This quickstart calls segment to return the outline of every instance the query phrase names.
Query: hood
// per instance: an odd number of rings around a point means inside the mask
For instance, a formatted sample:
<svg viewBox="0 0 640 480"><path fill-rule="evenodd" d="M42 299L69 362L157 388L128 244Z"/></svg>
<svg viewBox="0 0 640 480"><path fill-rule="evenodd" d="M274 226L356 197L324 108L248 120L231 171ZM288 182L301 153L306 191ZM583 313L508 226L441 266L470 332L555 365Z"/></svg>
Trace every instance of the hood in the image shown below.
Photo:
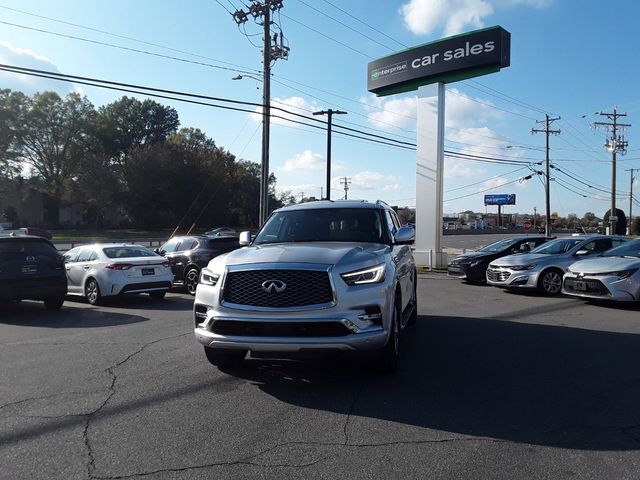
<svg viewBox="0 0 640 480"><path fill-rule="evenodd" d="M383 244L369 244L342 242L310 242L308 243L282 243L251 246L235 250L222 257L216 257L229 266L262 263L300 263L330 265L340 265L359 264L378 261L380 255L390 251L390 247Z"/></svg>
<svg viewBox="0 0 640 480"><path fill-rule="evenodd" d="M468 253L461 254L454 257L451 263L457 263L476 260L474 259L479 259L490 256L494 254L493 252L466 252Z"/></svg>
<svg viewBox="0 0 640 480"><path fill-rule="evenodd" d="M558 259L558 255L539 254L513 254L495 260L491 263L494 265L505 266L536 264L557 261Z"/></svg>
<svg viewBox="0 0 640 480"><path fill-rule="evenodd" d="M569 267L572 272L581 273L590 273L588 274L620 271L629 269L640 268L640 259L636 258L612 257L598 257L579 261L573 264Z"/></svg>

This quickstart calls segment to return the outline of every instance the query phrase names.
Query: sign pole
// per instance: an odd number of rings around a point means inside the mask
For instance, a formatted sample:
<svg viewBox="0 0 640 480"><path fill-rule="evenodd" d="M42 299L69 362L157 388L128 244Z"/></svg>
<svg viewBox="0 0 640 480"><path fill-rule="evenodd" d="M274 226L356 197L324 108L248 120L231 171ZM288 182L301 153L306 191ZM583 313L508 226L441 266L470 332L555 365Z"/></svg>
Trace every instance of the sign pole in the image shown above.
<svg viewBox="0 0 640 480"><path fill-rule="evenodd" d="M416 188L416 235L414 256L418 266L429 266L429 252L432 252L432 267L440 268L446 266L446 255L442 251L441 243L442 235L443 205L444 136L445 118L445 87L444 82L418 87L417 126Z"/></svg>

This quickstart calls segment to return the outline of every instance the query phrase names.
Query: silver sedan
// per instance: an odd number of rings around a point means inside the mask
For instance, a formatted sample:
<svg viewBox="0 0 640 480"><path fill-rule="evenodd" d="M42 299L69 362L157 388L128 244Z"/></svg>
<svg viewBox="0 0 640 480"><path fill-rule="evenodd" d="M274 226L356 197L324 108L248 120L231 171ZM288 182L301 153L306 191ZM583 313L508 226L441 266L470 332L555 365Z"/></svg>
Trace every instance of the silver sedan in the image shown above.
<svg viewBox="0 0 640 480"><path fill-rule="evenodd" d="M137 245L115 244L94 244L75 248L64 254L68 285L68 294L84 296L92 304L98 304L103 297L123 294L148 293L152 298L161 299L171 287L173 276L168 262L161 256L146 247Z"/></svg>

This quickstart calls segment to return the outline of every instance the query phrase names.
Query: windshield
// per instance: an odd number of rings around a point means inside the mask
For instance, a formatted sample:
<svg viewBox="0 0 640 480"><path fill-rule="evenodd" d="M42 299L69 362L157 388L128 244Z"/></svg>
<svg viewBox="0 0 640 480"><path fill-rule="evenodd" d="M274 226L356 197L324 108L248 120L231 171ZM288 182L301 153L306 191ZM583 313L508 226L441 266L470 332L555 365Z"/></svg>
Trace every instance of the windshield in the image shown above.
<svg viewBox="0 0 640 480"><path fill-rule="evenodd" d="M107 247L102 250L108 258L121 258L144 257L150 257L157 256L157 254L151 250L141 246L129 246L125 247Z"/></svg>
<svg viewBox="0 0 640 480"><path fill-rule="evenodd" d="M480 252L500 252L505 250L509 248L519 241L516 239L505 239L498 241L484 247L478 250Z"/></svg>
<svg viewBox="0 0 640 480"><path fill-rule="evenodd" d="M384 243L383 224L379 210L375 209L353 208L329 208L325 209L290 210L278 212L272 215L264 227L258 234L254 242L256 245L268 243L333 241L346 242Z"/></svg>
<svg viewBox="0 0 640 480"><path fill-rule="evenodd" d="M572 249L575 246L580 243L584 239L556 239L542 245L532 250L530 253L535 254L560 254L565 253Z"/></svg>
<svg viewBox="0 0 640 480"><path fill-rule="evenodd" d="M609 250L602 254L603 257L635 257L640 258L640 238L624 244L615 248Z"/></svg>

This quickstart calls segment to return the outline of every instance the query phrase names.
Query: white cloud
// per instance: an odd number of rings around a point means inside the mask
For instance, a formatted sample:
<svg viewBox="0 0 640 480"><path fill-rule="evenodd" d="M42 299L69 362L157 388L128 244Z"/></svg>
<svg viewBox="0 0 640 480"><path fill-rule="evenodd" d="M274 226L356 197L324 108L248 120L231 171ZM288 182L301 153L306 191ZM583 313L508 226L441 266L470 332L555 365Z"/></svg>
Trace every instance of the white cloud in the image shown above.
<svg viewBox="0 0 640 480"><path fill-rule="evenodd" d="M42 91L49 90L55 91L62 95L65 95L77 87L70 83L36 77L22 74L18 74L2 71L0 74L0 84L3 88L7 88L17 91L21 91L29 95ZM55 72L60 73L58 69L52 61L45 56L26 48L17 47L7 41L0 41L0 63L28 68Z"/></svg>
<svg viewBox="0 0 640 480"><path fill-rule="evenodd" d="M392 184L388 184L384 186L383 186L382 190L385 191L396 191L401 189L402 187L400 184L396 183Z"/></svg>
<svg viewBox="0 0 640 480"><path fill-rule="evenodd" d="M283 109L289 112L300 115L311 116L312 112L320 110L315 102L308 102L302 97L293 96L286 98L271 98L271 123L280 125L295 126L295 124L287 120L304 121L308 123L310 122L299 116L291 114L278 109ZM262 107L256 107L253 113L249 114L252 120L258 123L262 121Z"/></svg>
<svg viewBox="0 0 640 480"><path fill-rule="evenodd" d="M493 5L484 0L412 0L400 7L400 12L408 29L415 34L426 35L431 34L442 25L445 25L444 32L445 36L453 35L462 31L468 27L481 28L484 24L484 17L491 15L494 11Z"/></svg>
<svg viewBox="0 0 640 480"><path fill-rule="evenodd" d="M306 150L301 153L295 155L291 158L285 161L281 169L286 172L299 171L314 171L326 169L326 161L322 155L314 153L310 150Z"/></svg>
<svg viewBox="0 0 640 480"><path fill-rule="evenodd" d="M494 104L489 100L470 96L460 91L456 88L449 88L447 91L445 109L445 123L447 128L462 128L482 125L488 121L503 118L504 113L494 108ZM398 98L376 98L372 97L361 99L369 104L368 121L377 128L388 130L393 128L406 129L415 129L417 110L417 96ZM431 102L435 108L435 96Z"/></svg>
<svg viewBox="0 0 640 480"><path fill-rule="evenodd" d="M397 180L398 178L392 175L386 175L382 173L373 171L361 171L349 177L351 182L350 188L365 190L372 190L380 187L380 184L386 182L392 182ZM339 181L344 177L337 177L332 180L332 188L343 188Z"/></svg>
<svg viewBox="0 0 640 480"><path fill-rule="evenodd" d="M429 35L442 28L445 36L453 35L469 29L480 28L485 25L485 19L494 14L496 10L504 8L515 7L521 5L538 8L542 8L551 4L553 0L410 0L409 2L401 6L399 12L402 16L406 27L416 35Z"/></svg>
<svg viewBox="0 0 640 480"><path fill-rule="evenodd" d="M485 174L483 169L473 168L468 164L471 162L451 157L446 157L444 161L444 171L443 175L445 179L460 178L470 179L479 177Z"/></svg>

